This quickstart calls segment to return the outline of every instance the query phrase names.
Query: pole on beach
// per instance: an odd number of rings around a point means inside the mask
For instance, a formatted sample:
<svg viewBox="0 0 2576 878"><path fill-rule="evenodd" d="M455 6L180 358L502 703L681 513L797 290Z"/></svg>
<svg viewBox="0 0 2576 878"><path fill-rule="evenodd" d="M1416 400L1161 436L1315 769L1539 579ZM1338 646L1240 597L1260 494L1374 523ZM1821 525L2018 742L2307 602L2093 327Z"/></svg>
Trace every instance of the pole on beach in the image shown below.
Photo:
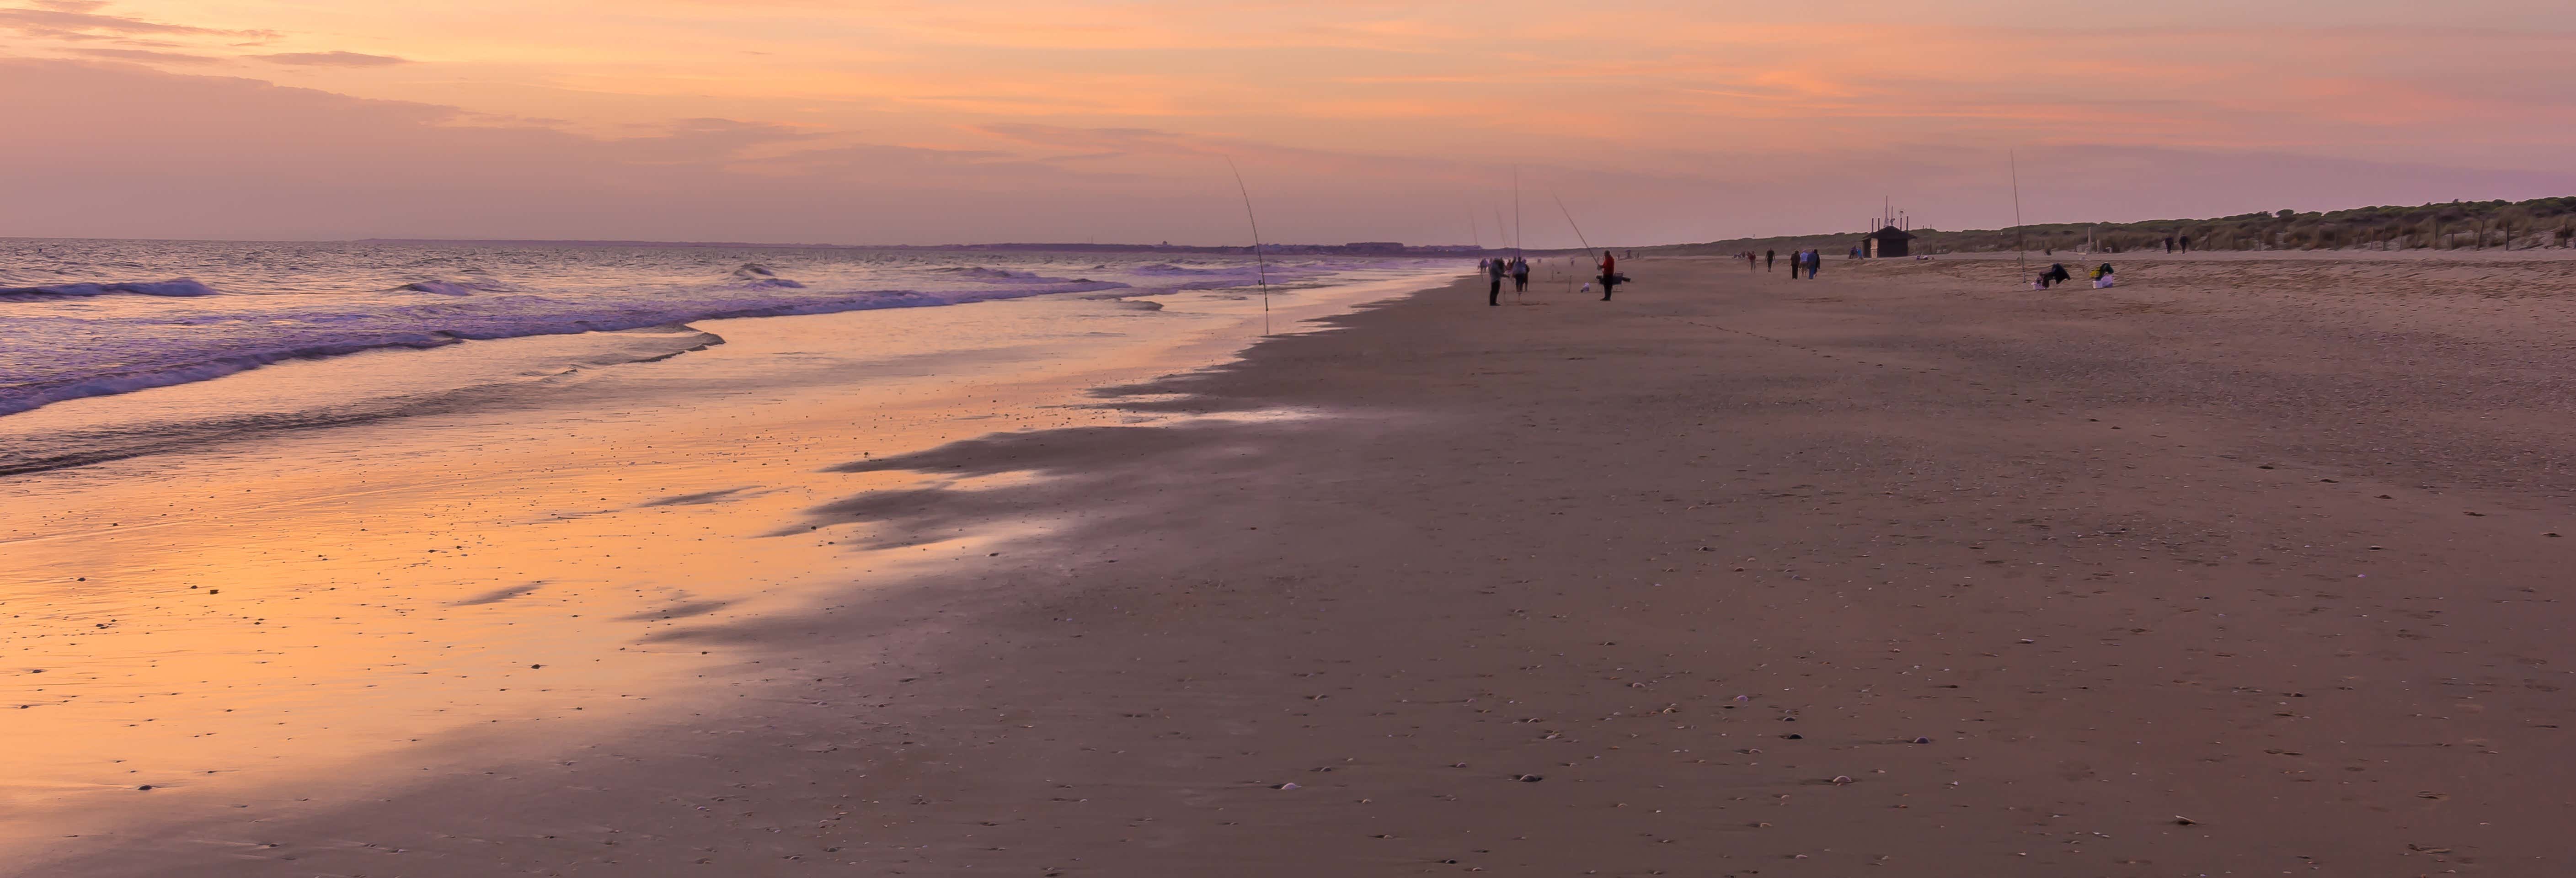
<svg viewBox="0 0 2576 878"><path fill-rule="evenodd" d="M2017 152L2008 150L2008 166L2010 170L2015 212L2015 223L2017 270L2022 274L2027 275L2026 248L2023 237L2021 205L2018 193Z"/></svg>
<svg viewBox="0 0 2576 878"><path fill-rule="evenodd" d="M1263 335L1267 338L1271 334L1270 317L1270 303L1266 280L1266 264L1258 231L1257 218L1245 183L1237 166L1229 156L1224 156L1229 168L1236 180L1245 205L1254 243L1257 277L1262 294L1264 325Z"/></svg>

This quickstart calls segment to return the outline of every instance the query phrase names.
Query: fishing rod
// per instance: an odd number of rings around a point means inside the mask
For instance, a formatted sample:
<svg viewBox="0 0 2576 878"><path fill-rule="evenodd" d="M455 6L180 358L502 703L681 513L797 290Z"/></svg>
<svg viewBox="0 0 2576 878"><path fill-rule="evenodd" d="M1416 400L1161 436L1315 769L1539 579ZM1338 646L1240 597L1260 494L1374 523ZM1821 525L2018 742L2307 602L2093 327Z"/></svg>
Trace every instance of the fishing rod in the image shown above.
<svg viewBox="0 0 2576 878"><path fill-rule="evenodd" d="M1513 245L1515 258L1519 259L1523 257L1522 249L1524 242L1522 235L1521 208L1521 194L1517 165L1513 170L1514 194L1513 231Z"/></svg>
<svg viewBox="0 0 2576 878"><path fill-rule="evenodd" d="M1551 196L1559 206L1566 219L1577 235L1579 242L1583 243L1594 265L1598 266L1600 262L1599 254L1589 245L1588 240L1580 230L1579 225L1572 216L1570 211L1560 197L1551 192ZM1569 276L1569 287L1573 281Z"/></svg>
<svg viewBox="0 0 2576 878"><path fill-rule="evenodd" d="M1562 201L1561 197L1552 195L1558 205L1578 237L1579 241L1583 243L1588 253L1597 264L1600 255L1590 246L1573 217Z"/></svg>
<svg viewBox="0 0 2576 878"><path fill-rule="evenodd" d="M1267 337L1271 334L1270 315L1270 301L1266 278L1266 265L1258 232L1257 218L1246 186L1237 166L1229 156L1224 157L1236 181L1246 207L1253 237L1257 276L1262 294L1264 326L1263 336Z"/></svg>

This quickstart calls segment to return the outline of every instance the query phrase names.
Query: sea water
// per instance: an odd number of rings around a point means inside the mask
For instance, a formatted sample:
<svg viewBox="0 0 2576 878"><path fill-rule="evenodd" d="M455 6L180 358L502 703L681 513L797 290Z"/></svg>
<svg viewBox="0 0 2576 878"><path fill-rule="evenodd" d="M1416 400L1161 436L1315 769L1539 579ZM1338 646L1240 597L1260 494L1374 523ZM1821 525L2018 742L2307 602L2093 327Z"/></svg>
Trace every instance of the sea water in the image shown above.
<svg viewBox="0 0 2576 878"><path fill-rule="evenodd" d="M1039 297L1134 298L1255 286L1314 286L1425 268L1424 260L1182 254L723 246L514 244L390 242L273 243L19 239L0 241L0 475L39 471L183 448L267 431L321 427L527 400L589 371L681 356L725 341L691 323L736 318L951 306ZM264 368L318 360L334 361L328 369Z"/></svg>

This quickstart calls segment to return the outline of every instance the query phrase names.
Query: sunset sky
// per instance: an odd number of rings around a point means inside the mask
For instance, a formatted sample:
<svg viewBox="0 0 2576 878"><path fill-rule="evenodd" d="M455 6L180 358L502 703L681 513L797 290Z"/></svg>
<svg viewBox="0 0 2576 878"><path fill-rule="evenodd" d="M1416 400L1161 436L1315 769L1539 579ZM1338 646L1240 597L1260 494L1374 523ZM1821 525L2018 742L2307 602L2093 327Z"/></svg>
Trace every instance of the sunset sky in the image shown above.
<svg viewBox="0 0 2576 878"><path fill-rule="evenodd" d="M827 2L823 0L472 0L390 4L321 0L0 0L0 235L324 239L395 236L925 243L1013 240L1244 243L1229 156L1242 168L1272 241L1497 242L1519 178L1529 246L1572 245L1553 198L1562 197L1593 239L1643 244L1857 228L1890 196L1923 225L1988 228L2012 223L2007 150L2019 152L2025 215L2036 223L2576 194L2576 19L2563 0L2180 2L2101 4L1983 0L1950 3L1498 2Z"/></svg>

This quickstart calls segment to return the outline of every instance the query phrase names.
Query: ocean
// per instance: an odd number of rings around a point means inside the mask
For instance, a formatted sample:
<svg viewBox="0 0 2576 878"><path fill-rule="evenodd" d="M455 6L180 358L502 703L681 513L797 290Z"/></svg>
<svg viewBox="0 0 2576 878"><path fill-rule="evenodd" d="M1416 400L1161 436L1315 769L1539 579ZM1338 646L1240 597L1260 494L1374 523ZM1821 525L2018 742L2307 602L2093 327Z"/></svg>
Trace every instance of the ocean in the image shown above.
<svg viewBox="0 0 2576 878"><path fill-rule="evenodd" d="M678 356L725 341L691 324L733 318L952 306L1042 297L1098 299L1133 306L1160 294L1242 291L1266 277L1274 290L1294 290L1424 270L1441 263L1417 259L1274 258L1259 266L1248 256L713 246L370 242L294 243L22 239L0 241L0 475L58 469L274 431L328 426L519 401L590 371ZM330 369L278 370L265 367L328 359ZM918 352L923 340L908 337L902 347Z"/></svg>

